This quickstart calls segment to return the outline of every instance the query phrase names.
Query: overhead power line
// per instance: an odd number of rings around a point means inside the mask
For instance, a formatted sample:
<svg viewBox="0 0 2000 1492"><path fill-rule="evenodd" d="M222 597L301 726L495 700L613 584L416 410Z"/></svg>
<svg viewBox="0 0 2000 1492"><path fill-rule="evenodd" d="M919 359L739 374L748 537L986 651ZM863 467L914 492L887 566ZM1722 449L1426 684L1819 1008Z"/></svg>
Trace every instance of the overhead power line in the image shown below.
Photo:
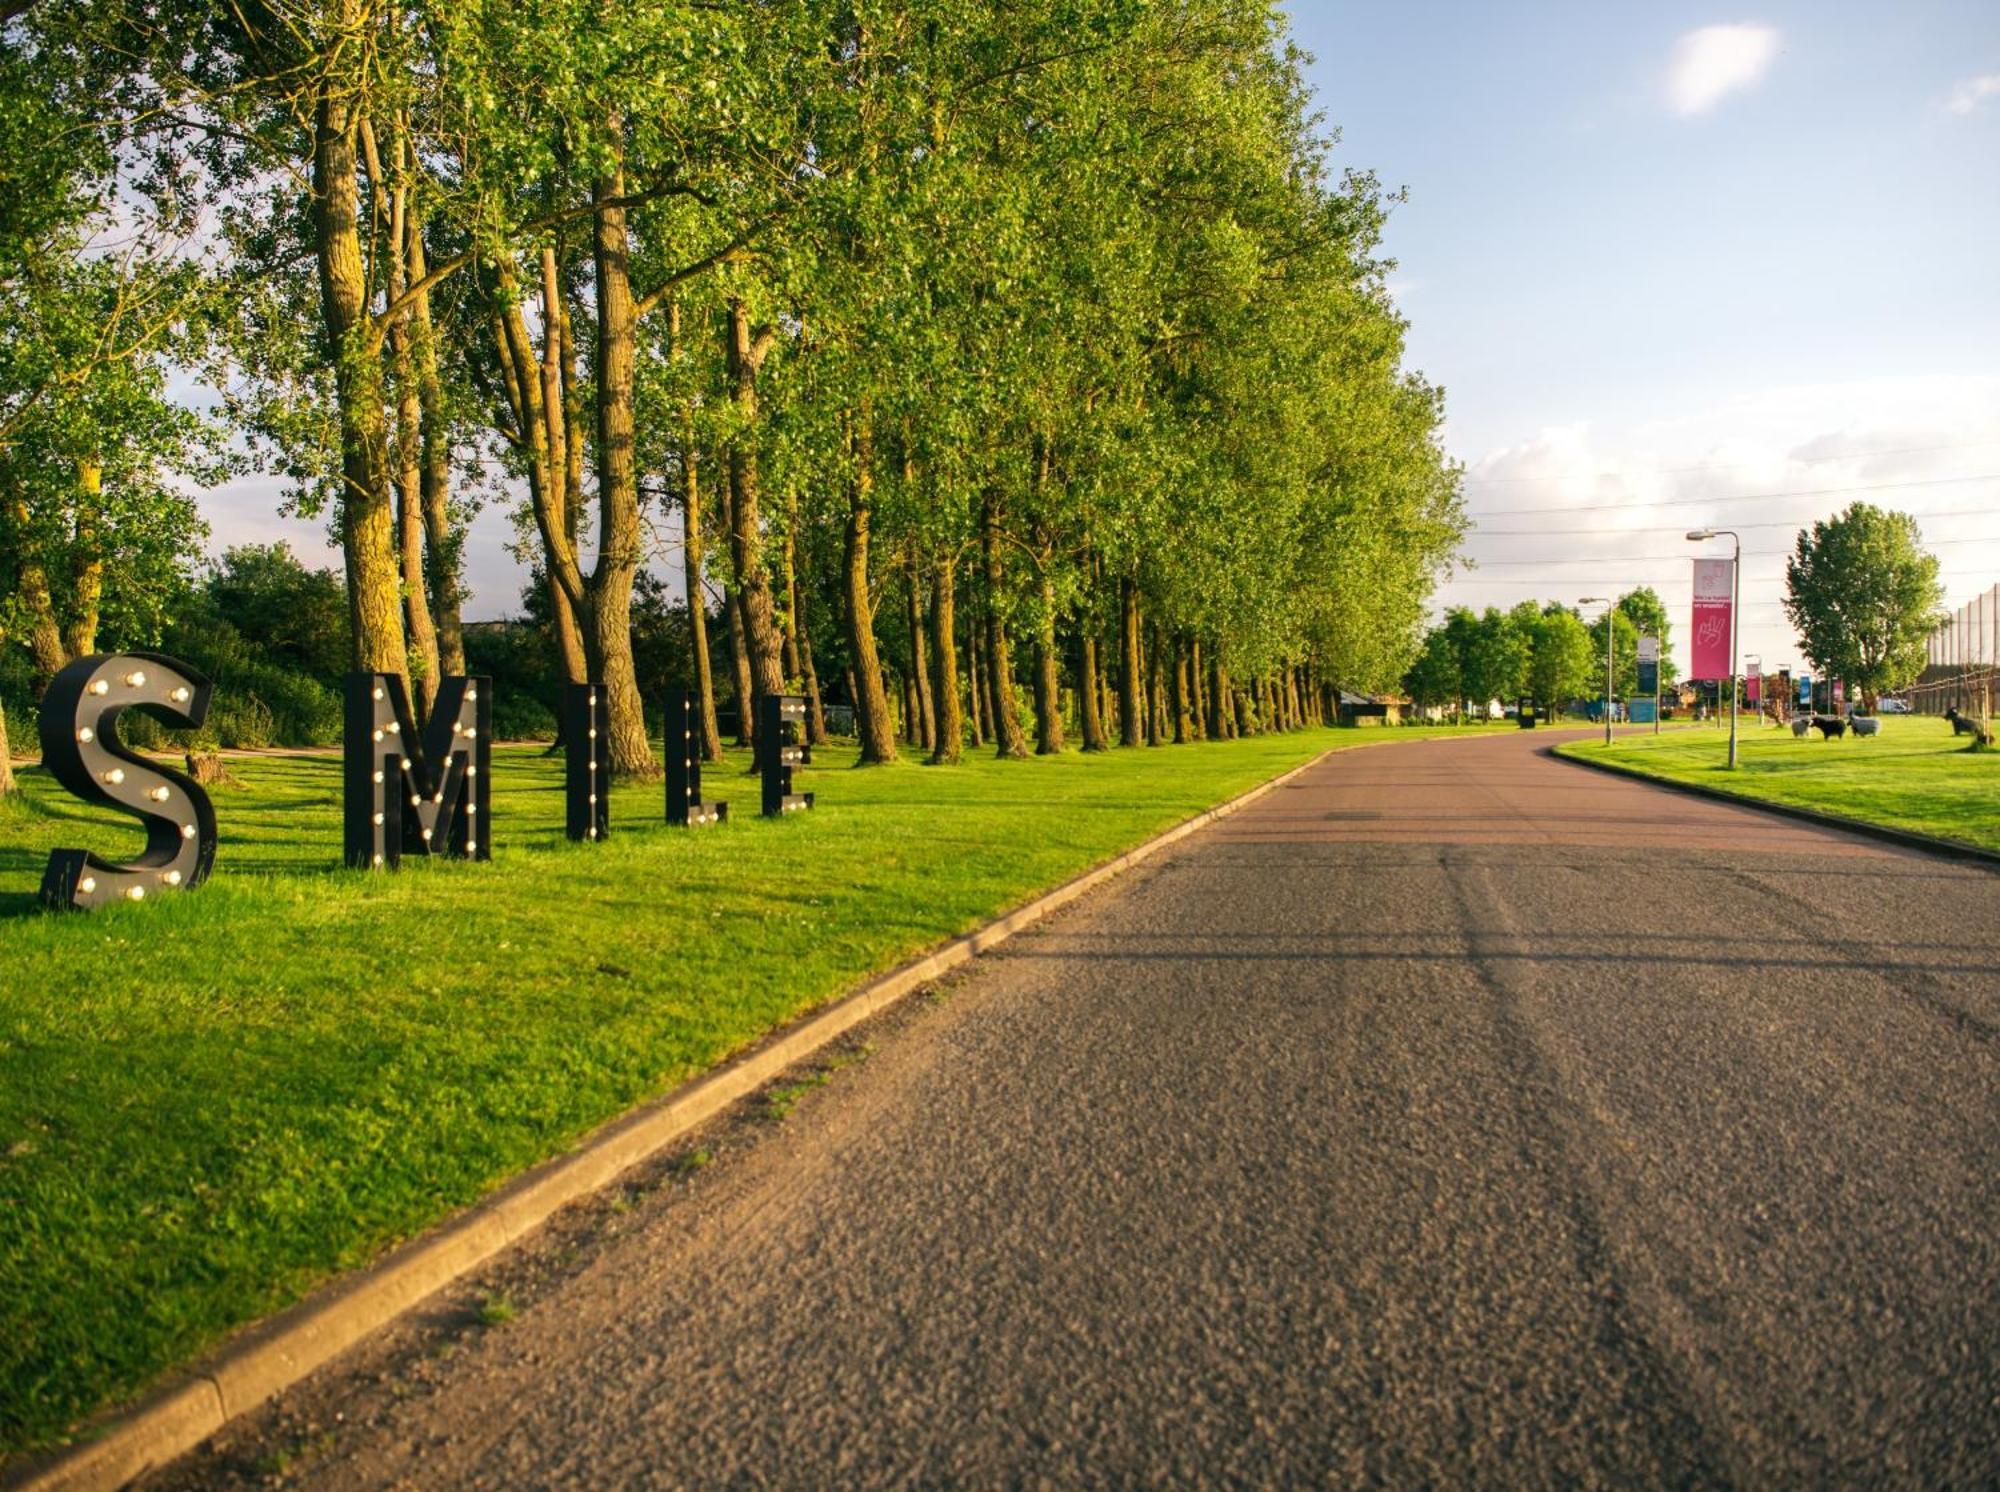
<svg viewBox="0 0 2000 1492"><path fill-rule="evenodd" d="M1492 509L1466 515L1475 518L1487 515L1508 516L1544 513L1571 513L1681 506L1706 506L1727 503L1792 499L1981 482L2000 480L2000 472L1963 476L1817 489L1745 494L1726 496L1656 499L1617 503Z"/></svg>
<svg viewBox="0 0 2000 1492"><path fill-rule="evenodd" d="M1785 457L1786 461L1793 464L1806 465L1845 460L1869 460L1891 456L1926 454L1985 448L2000 444L2000 438L1959 444L1862 452L1839 453L1812 457ZM1669 468L1632 468L1637 472L1652 475L1672 475L1704 472L1759 469L1768 463L1745 462L1704 464ZM1551 480L1543 474L1506 477L1488 477L1470 476L1465 479L1468 484L1497 485Z"/></svg>
<svg viewBox="0 0 2000 1492"><path fill-rule="evenodd" d="M1613 564L1679 561L1704 557L1684 552L1677 553L1636 555L1566 556L1530 559L1513 558L1489 560L1475 558L1469 562L1477 569L1565 564ZM1787 549L1746 550L1741 551L1743 558L1774 557L1790 557L1794 551ZM1973 543L2000 543L2000 537L1981 537L1975 538L1933 541L1938 545ZM1940 571L1941 575L1988 572L1981 570L1967 571Z"/></svg>
<svg viewBox="0 0 2000 1492"><path fill-rule="evenodd" d="M1686 524L1608 529L1600 527L1513 529L1496 529L1476 528L1474 537L1594 535L1616 535L1684 532ZM1950 509L1910 515L1920 521L1965 517L2000 516L2000 508L1976 508L1972 509ZM1790 519L1752 522L1737 522L1733 526L1739 529L1800 528L1805 520ZM1937 543L1969 542L1965 540L1936 540Z"/></svg>

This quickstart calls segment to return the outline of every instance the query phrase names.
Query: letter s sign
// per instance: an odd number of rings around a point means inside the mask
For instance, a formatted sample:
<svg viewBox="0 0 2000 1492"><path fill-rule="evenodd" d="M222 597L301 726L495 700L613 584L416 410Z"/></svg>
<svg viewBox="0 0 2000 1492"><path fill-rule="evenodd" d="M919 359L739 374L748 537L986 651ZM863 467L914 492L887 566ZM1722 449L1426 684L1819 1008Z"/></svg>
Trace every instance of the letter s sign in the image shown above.
<svg viewBox="0 0 2000 1492"><path fill-rule="evenodd" d="M41 900L48 906L89 908L120 900L139 901L157 891L192 889L208 876L218 843L215 818L208 795L187 776L136 754L117 738L116 724L123 711L136 706L153 709L179 728L197 728L205 718L212 688L208 680L177 661L159 654L137 652L83 657L64 668L50 685L41 705L40 734L44 765L65 789L86 802L110 806L143 820L148 840L144 853L132 864L112 864L81 848L52 850L41 888Z"/></svg>

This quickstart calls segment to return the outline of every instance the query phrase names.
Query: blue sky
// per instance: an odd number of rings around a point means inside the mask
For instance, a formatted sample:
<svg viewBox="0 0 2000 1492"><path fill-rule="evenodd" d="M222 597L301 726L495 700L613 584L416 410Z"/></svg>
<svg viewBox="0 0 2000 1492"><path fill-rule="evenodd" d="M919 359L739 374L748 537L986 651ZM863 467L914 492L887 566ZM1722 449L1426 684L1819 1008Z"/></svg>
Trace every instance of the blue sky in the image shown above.
<svg viewBox="0 0 2000 1492"><path fill-rule="evenodd" d="M1684 529L1708 522L1778 525L1823 515L1859 498L1925 515L1953 604L2000 579L2000 480L1950 481L2000 472L2000 4L1676 4L1294 3L1288 7L1327 121L1342 131L1338 159L1410 191L1388 231L1396 297L1411 321L1410 361L1447 389L1449 447L1468 467L1468 507L1484 516L1466 552L1484 566L1442 588L1441 601L1505 605L1527 594L1561 600L1651 581L1683 617L1689 592ZM1790 526L1746 529L1744 648L1773 664L1797 660L1777 605Z"/></svg>

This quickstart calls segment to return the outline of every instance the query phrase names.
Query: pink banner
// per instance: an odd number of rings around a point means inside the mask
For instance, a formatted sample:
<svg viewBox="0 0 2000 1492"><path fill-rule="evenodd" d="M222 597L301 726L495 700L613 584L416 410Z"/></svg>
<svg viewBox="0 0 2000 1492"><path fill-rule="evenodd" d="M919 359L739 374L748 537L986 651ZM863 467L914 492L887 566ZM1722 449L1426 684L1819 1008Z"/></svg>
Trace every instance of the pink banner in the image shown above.
<svg viewBox="0 0 2000 1492"><path fill-rule="evenodd" d="M1757 672L1751 672L1746 676L1744 697L1746 705L1754 711L1759 705L1761 700L1761 677Z"/></svg>
<svg viewBox="0 0 2000 1492"><path fill-rule="evenodd" d="M1705 680L1726 679L1733 673L1730 651L1730 630L1732 595L1732 560L1696 559L1693 563L1692 677Z"/></svg>

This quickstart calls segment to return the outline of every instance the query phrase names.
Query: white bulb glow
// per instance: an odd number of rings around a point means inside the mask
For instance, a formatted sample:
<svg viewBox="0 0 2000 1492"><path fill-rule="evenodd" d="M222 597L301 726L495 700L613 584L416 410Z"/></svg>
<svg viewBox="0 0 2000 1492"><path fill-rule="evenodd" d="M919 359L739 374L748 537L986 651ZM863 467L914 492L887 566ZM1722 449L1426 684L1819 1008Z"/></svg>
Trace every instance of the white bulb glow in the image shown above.
<svg viewBox="0 0 2000 1492"><path fill-rule="evenodd" d="M469 818L477 813L477 805L469 803L465 807L465 813Z"/></svg>
<svg viewBox="0 0 2000 1492"><path fill-rule="evenodd" d="M372 734L373 741L380 743L384 738L384 732L380 729L375 729Z"/></svg>
<svg viewBox="0 0 2000 1492"><path fill-rule="evenodd" d="M101 696L108 693L109 686L108 681L100 679L93 681L90 687L90 693Z"/></svg>
<svg viewBox="0 0 2000 1492"><path fill-rule="evenodd" d="M587 838L594 841L597 836L597 832L594 826L587 829Z"/></svg>
<svg viewBox="0 0 2000 1492"><path fill-rule="evenodd" d="M87 895L92 893L96 890L97 884L94 877L85 876L79 883L78 889L83 894Z"/></svg>
<svg viewBox="0 0 2000 1492"><path fill-rule="evenodd" d="M476 765L468 764L465 769L465 775L470 778L476 775L477 770Z"/></svg>
<svg viewBox="0 0 2000 1492"><path fill-rule="evenodd" d="M464 729L463 734L465 738L469 740L473 738L477 732L472 728L469 727Z"/></svg>
<svg viewBox="0 0 2000 1492"><path fill-rule="evenodd" d="M373 823L378 826L384 824L384 813L377 812L373 816Z"/></svg>
<svg viewBox="0 0 2000 1492"><path fill-rule="evenodd" d="M384 692L382 688L378 686L373 689L373 699L380 702L384 697Z"/></svg>
<svg viewBox="0 0 2000 1492"><path fill-rule="evenodd" d="M373 857L372 863L376 866L381 866L384 862L383 854L377 853Z"/></svg>
<svg viewBox="0 0 2000 1492"><path fill-rule="evenodd" d="M78 732L78 740L84 743L90 743L94 738L94 731L89 727L81 727Z"/></svg>
<svg viewBox="0 0 2000 1492"><path fill-rule="evenodd" d="M468 687L465 694L465 698L467 702L475 702L478 697L476 689Z"/></svg>
<svg viewBox="0 0 2000 1492"><path fill-rule="evenodd" d="M593 691L588 697L587 703L592 707L596 706L597 698Z"/></svg>
<svg viewBox="0 0 2000 1492"><path fill-rule="evenodd" d="M125 892L128 899L135 902L143 900L145 896L145 887L138 885L134 885Z"/></svg>
<svg viewBox="0 0 2000 1492"><path fill-rule="evenodd" d="M182 875L178 870L168 870L163 877L164 882L171 886L177 886L181 883Z"/></svg>
<svg viewBox="0 0 2000 1492"><path fill-rule="evenodd" d="M475 853L478 847L476 841L468 840L465 847L468 854Z"/></svg>
<svg viewBox="0 0 2000 1492"><path fill-rule="evenodd" d="M194 840L197 836L197 829L195 825L191 824L184 824L181 829L181 833L184 840Z"/></svg>
<svg viewBox="0 0 2000 1492"><path fill-rule="evenodd" d="M433 831L429 828L425 828L421 830L422 838L428 841L433 837Z"/></svg>
<svg viewBox="0 0 2000 1492"><path fill-rule="evenodd" d="M146 676L142 670L135 670L124 677L127 685L135 688L143 686L146 681Z"/></svg>
<svg viewBox="0 0 2000 1492"><path fill-rule="evenodd" d="M149 791L148 795L154 802L167 802L171 795L170 789L163 787L157 787Z"/></svg>
<svg viewBox="0 0 2000 1492"><path fill-rule="evenodd" d="M588 795L588 802L594 805L597 801L597 796L594 792Z"/></svg>
<svg viewBox="0 0 2000 1492"><path fill-rule="evenodd" d="M373 773L373 782L378 785L383 784L385 779L383 771L378 770Z"/></svg>
<svg viewBox="0 0 2000 1492"><path fill-rule="evenodd" d="M184 686L178 686L170 692L170 698L177 703L186 703L191 696L190 690Z"/></svg>
<svg viewBox="0 0 2000 1492"><path fill-rule="evenodd" d="M122 768L113 768L104 774L105 781L113 785L117 785L123 782L125 775Z"/></svg>
<svg viewBox="0 0 2000 1492"><path fill-rule="evenodd" d="M399 722L391 721L384 727L390 734L398 734L400 729Z"/></svg>
<svg viewBox="0 0 2000 1492"><path fill-rule="evenodd" d="M598 733L594 727L589 730L589 738L593 740L597 739Z"/></svg>

